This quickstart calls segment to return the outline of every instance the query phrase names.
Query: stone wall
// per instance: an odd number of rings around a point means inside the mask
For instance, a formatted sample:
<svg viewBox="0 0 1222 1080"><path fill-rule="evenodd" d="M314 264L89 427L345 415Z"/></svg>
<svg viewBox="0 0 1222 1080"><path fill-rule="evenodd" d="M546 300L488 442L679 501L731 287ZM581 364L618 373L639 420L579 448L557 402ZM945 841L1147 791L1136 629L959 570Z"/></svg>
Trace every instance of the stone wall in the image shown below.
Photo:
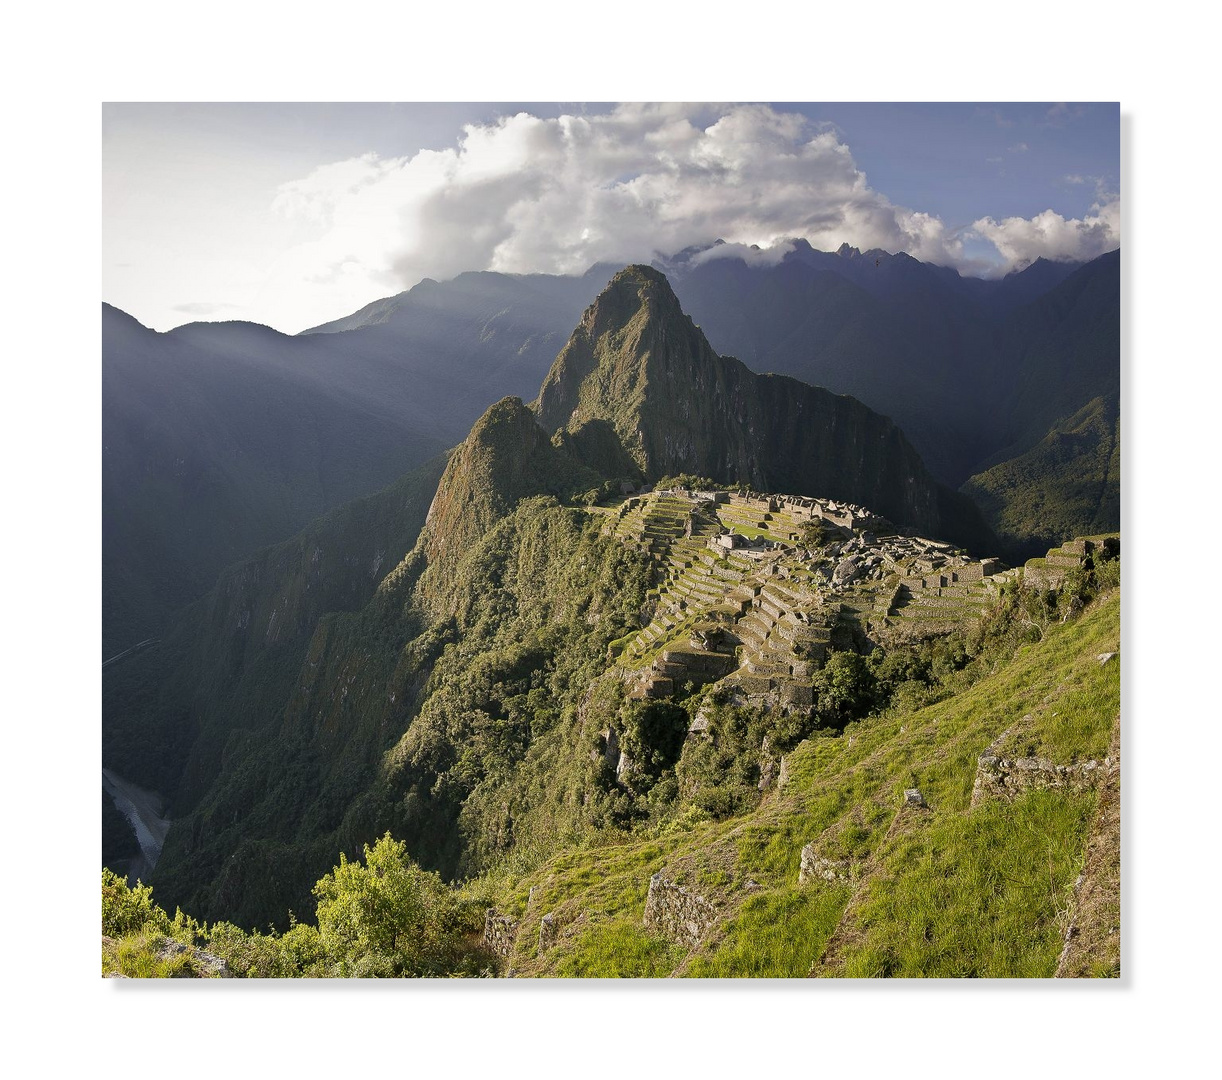
<svg viewBox="0 0 1222 1080"><path fill-rule="evenodd" d="M508 958L512 950L517 927L517 922L508 916L502 915L490 908L486 913L484 935L484 944L487 949L504 958Z"/></svg>
<svg viewBox="0 0 1222 1080"><path fill-rule="evenodd" d="M986 799L997 798L1009 801L1026 792L1035 790L1064 789L1071 791L1084 791L1097 787L1108 773L1112 763L1107 757L1101 762L1093 759L1082 763L1062 765L1041 757L1004 758L990 749L979 757L971 801L973 806Z"/></svg>
<svg viewBox="0 0 1222 1080"><path fill-rule="evenodd" d="M659 873L651 876L644 914L644 926L671 940L694 948L717 919L717 909L706 899L668 880Z"/></svg>
<svg viewBox="0 0 1222 1080"><path fill-rule="evenodd" d="M802 848L798 881L799 885L812 881L847 881L849 877L849 864L847 860L832 860L817 854L813 841Z"/></svg>

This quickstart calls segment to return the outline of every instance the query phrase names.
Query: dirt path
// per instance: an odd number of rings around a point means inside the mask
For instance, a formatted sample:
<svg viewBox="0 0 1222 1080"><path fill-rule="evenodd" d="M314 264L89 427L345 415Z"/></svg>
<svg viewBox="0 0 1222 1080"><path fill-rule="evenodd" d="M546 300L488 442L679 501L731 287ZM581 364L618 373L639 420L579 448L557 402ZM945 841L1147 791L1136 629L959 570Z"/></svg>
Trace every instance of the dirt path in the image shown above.
<svg viewBox="0 0 1222 1080"><path fill-rule="evenodd" d="M1096 816L1091 828L1084 869L1076 885L1074 910L1056 972L1056 977L1119 976L1121 939L1120 898L1120 836L1121 814L1120 783L1120 724L1117 716L1109 750L1107 776L1101 789Z"/></svg>

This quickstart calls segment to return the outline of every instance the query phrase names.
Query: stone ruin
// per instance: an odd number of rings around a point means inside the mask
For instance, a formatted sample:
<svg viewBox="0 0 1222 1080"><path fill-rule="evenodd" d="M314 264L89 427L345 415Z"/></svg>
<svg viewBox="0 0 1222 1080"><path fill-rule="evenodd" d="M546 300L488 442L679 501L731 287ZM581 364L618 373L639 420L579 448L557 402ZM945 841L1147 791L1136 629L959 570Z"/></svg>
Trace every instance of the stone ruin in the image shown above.
<svg viewBox="0 0 1222 1080"><path fill-rule="evenodd" d="M812 881L845 882L849 880L850 864L848 860L833 860L817 854L815 842L810 842L801 849L798 884L802 885Z"/></svg>
<svg viewBox="0 0 1222 1080"><path fill-rule="evenodd" d="M607 531L648 554L658 567L659 584L649 624L619 647L630 697L663 698L722 679L733 701L789 711L813 706L812 677L834 648L868 649L877 644L944 633L977 619L998 594L994 579L1002 568L996 559L974 560L952 545L896 533L888 521L854 504L798 496L671 490L628 499L608 520ZM818 544L810 546L802 527L812 520L826 525Z"/></svg>
<svg viewBox="0 0 1222 1080"><path fill-rule="evenodd" d="M1038 790L1063 789L1076 792L1089 790L1097 787L1108 773L1111 763L1106 757L1102 762L1094 759L1074 764L1057 764L1043 757L1004 758L990 749L979 757L971 799L972 807L987 799L999 799L1010 801L1027 792Z"/></svg>
<svg viewBox="0 0 1222 1080"><path fill-rule="evenodd" d="M1118 536L1107 536L1099 538L1078 538L1063 544L1058 548L1050 549L1044 557L1030 560L1022 567L1022 579L1028 587L1044 589L1059 589L1069 573L1083 566L1097 554L1106 559L1118 558L1120 554L1120 540Z"/></svg>
<svg viewBox="0 0 1222 1080"><path fill-rule="evenodd" d="M508 958L512 951L517 928L517 921L490 908L486 912L483 945L491 952L503 958Z"/></svg>
<svg viewBox="0 0 1222 1080"><path fill-rule="evenodd" d="M691 947L696 947L718 918L718 910L710 901L663 877L661 873L655 873L650 879L644 915L645 927L672 941Z"/></svg>
<svg viewBox="0 0 1222 1080"><path fill-rule="evenodd" d="M638 675L628 691L629 698L657 699L669 697L689 682L701 686L720 679L736 668L736 660L732 654L706 650L697 647L688 649L670 649L663 651L647 670Z"/></svg>

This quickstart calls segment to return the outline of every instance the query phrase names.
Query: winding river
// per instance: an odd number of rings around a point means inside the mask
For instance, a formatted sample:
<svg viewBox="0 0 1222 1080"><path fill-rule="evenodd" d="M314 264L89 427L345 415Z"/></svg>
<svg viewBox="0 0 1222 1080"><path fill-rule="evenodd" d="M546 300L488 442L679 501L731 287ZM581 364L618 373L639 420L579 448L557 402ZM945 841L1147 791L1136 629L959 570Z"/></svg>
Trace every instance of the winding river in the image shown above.
<svg viewBox="0 0 1222 1080"><path fill-rule="evenodd" d="M124 815L136 836L140 850L140 857L132 859L128 872L130 880L147 879L158 861L171 821L162 817L163 801L157 793L143 789L117 775L113 771L102 768L102 787L111 797L117 809Z"/></svg>

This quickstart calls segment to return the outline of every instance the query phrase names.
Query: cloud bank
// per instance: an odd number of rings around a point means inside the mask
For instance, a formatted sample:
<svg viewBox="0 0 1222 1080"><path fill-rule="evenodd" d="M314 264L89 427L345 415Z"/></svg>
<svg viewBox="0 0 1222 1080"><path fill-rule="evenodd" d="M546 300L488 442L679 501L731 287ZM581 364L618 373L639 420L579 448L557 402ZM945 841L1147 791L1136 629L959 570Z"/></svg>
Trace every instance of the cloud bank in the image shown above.
<svg viewBox="0 0 1222 1080"><path fill-rule="evenodd" d="M1011 217L998 221L988 217L977 220L972 225L971 234L989 241L997 248L1008 268L1021 268L1042 257L1055 261L1078 261L1092 259L1119 246L1121 241L1121 205L1119 196L1113 193L1101 193L1099 200L1092 205L1090 213L1081 218L1066 218L1050 209L1031 218ZM1073 177L1069 182L1081 182L1081 178Z"/></svg>
<svg viewBox="0 0 1222 1080"><path fill-rule="evenodd" d="M722 237L736 251L772 248L778 237L804 237L815 247L830 251L842 244L910 253L917 258L979 274L990 266L964 252L964 238L992 241L1008 269L1038 256L1076 259L1106 243L1119 243L1119 202L1100 204L1094 217L1067 221L1050 210L1032 219L978 220L967 233L950 229L936 216L896 205L872 187L835 129L764 106L621 105L609 114L542 119L523 113L486 125L468 125L455 148L390 159L371 154L327 165L280 188L273 209L296 222L312 237L283 256L280 269L300 288L302 279L357 307L373 293L408 288L423 277L446 278L472 268L514 272L578 273L596 262L646 261Z"/></svg>

